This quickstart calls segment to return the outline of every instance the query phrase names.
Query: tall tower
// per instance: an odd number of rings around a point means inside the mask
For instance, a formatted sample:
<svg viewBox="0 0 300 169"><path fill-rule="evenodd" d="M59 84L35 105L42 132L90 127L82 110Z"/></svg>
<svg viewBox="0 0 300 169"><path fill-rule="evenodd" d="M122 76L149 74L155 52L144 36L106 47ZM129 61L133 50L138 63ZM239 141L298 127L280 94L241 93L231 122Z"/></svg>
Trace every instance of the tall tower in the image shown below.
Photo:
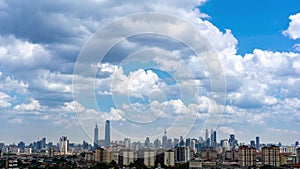
<svg viewBox="0 0 300 169"><path fill-rule="evenodd" d="M214 150L216 150L217 146L217 133L215 130L213 133L213 138L212 139L213 145L212 145Z"/></svg>
<svg viewBox="0 0 300 169"><path fill-rule="evenodd" d="M208 129L206 129L205 134L205 138L204 142L205 144L203 145L208 146L209 146L208 141L208 137L209 139L208 134Z"/></svg>
<svg viewBox="0 0 300 169"><path fill-rule="evenodd" d="M257 135L256 140L256 149L259 150L260 148L260 139Z"/></svg>
<svg viewBox="0 0 300 169"><path fill-rule="evenodd" d="M210 142L210 146L213 147L213 141L214 131L215 130L211 129Z"/></svg>
<svg viewBox="0 0 300 169"><path fill-rule="evenodd" d="M164 134L162 138L162 146L165 150L167 147L167 134L166 136L167 133L166 128L165 126Z"/></svg>
<svg viewBox="0 0 300 169"><path fill-rule="evenodd" d="M63 137L60 137L59 143L59 147L60 153L65 155L66 154L68 153L69 149L69 141L66 136L61 136Z"/></svg>
<svg viewBox="0 0 300 169"><path fill-rule="evenodd" d="M99 141L98 136L98 127L96 123L94 130L94 148L98 148L99 146L99 142L98 139Z"/></svg>
<svg viewBox="0 0 300 169"><path fill-rule="evenodd" d="M110 146L110 121L108 120L106 120L105 129L105 146L108 147Z"/></svg>

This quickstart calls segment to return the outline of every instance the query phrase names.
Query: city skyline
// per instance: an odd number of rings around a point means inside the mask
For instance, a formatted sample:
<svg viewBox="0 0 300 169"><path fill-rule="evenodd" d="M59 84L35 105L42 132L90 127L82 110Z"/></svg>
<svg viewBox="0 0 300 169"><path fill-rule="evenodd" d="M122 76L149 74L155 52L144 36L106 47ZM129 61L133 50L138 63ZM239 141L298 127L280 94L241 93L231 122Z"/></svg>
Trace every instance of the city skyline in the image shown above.
<svg viewBox="0 0 300 169"><path fill-rule="evenodd" d="M22 140L27 143L46 136L48 141L57 142L62 135L76 143L80 143L84 140L92 144L96 139L115 140L126 138L134 140L142 140L148 137L152 141L156 138L163 139L165 129L169 138L181 137L186 138L211 138L215 135L211 130L216 131L218 141L233 134L242 142L258 141L272 143L292 144L300 138L300 31L300 12L298 8L300 2L279 0L275 2L268 1L248 0L241 2L237 0L220 2L216 0L196 0L185 2L179 0L162 2L158 1L142 2L96 1L58 2L48 1L34 2L27 0L19 2L12 0L0 0L0 134L0 143L16 143Z"/></svg>

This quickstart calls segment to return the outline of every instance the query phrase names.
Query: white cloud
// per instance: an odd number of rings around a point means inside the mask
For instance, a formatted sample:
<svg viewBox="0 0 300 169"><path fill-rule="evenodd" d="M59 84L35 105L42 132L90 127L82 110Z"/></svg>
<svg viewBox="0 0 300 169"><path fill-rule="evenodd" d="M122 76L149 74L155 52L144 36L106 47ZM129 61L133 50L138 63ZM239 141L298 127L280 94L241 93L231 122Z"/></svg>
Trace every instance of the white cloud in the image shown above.
<svg viewBox="0 0 300 169"><path fill-rule="evenodd" d="M18 73L16 72L25 73L22 71L27 71L38 68L46 68L50 66L51 66L51 57L49 51L46 50L44 46L40 44L36 44L26 41L19 39L12 35L8 36L1 36L0 34L0 62L3 67L1 68L12 73Z"/></svg>
<svg viewBox="0 0 300 169"><path fill-rule="evenodd" d="M112 88L113 92L115 92L119 94L133 96L140 98L149 97L151 93L155 90L159 89L159 78L157 74L150 70L144 71L146 70L140 69L139 69L133 72L130 72L128 76L125 75L122 68L120 66L119 68L112 76L113 79L112 84Z"/></svg>
<svg viewBox="0 0 300 169"><path fill-rule="evenodd" d="M11 97L5 93L1 92L0 93L0 108L9 108L11 105L10 100L11 102Z"/></svg>
<svg viewBox="0 0 300 169"><path fill-rule="evenodd" d="M38 70L36 76L32 78L32 87L34 87L42 90L43 91L50 91L60 93L71 93L72 91L72 79L73 75L71 74L63 74L59 72L51 72L48 70Z"/></svg>
<svg viewBox="0 0 300 169"><path fill-rule="evenodd" d="M283 31L283 35L290 37L290 38L295 40L296 39L300 38L300 13L298 13L294 15L290 15L289 18L292 21L289 24L289 26L287 30Z"/></svg>
<svg viewBox="0 0 300 169"><path fill-rule="evenodd" d="M24 103L17 105L13 107L14 110L22 112L23 111L38 111L42 110L42 106L40 105L39 101L34 99L30 99L30 103Z"/></svg>
<svg viewBox="0 0 300 169"><path fill-rule="evenodd" d="M0 75L0 89L1 91L14 92L21 94L26 94L28 90L29 84L24 82L25 81L13 79L11 76L7 76L2 78Z"/></svg>

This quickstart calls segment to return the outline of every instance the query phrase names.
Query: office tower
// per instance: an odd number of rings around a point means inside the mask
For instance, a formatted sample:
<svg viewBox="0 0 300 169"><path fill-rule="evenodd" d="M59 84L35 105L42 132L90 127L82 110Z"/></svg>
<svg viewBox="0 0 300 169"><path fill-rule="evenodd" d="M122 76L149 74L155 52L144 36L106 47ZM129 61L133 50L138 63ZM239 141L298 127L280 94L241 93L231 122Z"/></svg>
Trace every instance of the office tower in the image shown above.
<svg viewBox="0 0 300 169"><path fill-rule="evenodd" d="M179 145L179 139L178 138L174 138L173 141L174 147L178 147Z"/></svg>
<svg viewBox="0 0 300 169"><path fill-rule="evenodd" d="M213 131L213 135L211 139L212 145L211 145L215 151L217 147L217 135L216 131Z"/></svg>
<svg viewBox="0 0 300 169"><path fill-rule="evenodd" d="M235 135L234 134L230 134L230 137L228 141L229 142L229 146L232 148L234 148L238 145L238 141L235 139Z"/></svg>
<svg viewBox="0 0 300 169"><path fill-rule="evenodd" d="M106 120L105 129L105 147L109 147L110 145L110 121L108 120Z"/></svg>
<svg viewBox="0 0 300 169"><path fill-rule="evenodd" d="M183 137L181 135L180 138L179 146L182 147L185 145L184 142Z"/></svg>
<svg viewBox="0 0 300 169"><path fill-rule="evenodd" d="M68 154L69 148L69 141L66 136L61 136L63 137L60 137L59 143L59 147L60 153L66 155L64 154Z"/></svg>
<svg viewBox="0 0 300 169"><path fill-rule="evenodd" d="M124 140L124 144L123 144L126 148L130 149L131 147L131 140L129 138L125 138Z"/></svg>
<svg viewBox="0 0 300 169"><path fill-rule="evenodd" d="M95 149L99 147L99 143L98 134L98 127L96 123L94 130L94 147Z"/></svg>
<svg viewBox="0 0 300 169"><path fill-rule="evenodd" d="M166 128L165 126L164 135L162 138L162 148L166 149L167 147L167 134L166 136L167 133Z"/></svg>
<svg viewBox="0 0 300 169"><path fill-rule="evenodd" d="M210 142L211 140L210 145L212 148L213 146L213 131L214 133L213 129L211 129Z"/></svg>
<svg viewBox="0 0 300 169"><path fill-rule="evenodd" d="M191 141L191 139L190 138L186 138L185 146L186 146L190 147Z"/></svg>
<svg viewBox="0 0 300 169"><path fill-rule="evenodd" d="M146 137L145 143L145 147L148 148L150 147L150 138L148 137Z"/></svg>
<svg viewBox="0 0 300 169"><path fill-rule="evenodd" d="M256 140L256 149L259 150L260 148L260 139L257 135Z"/></svg>
<svg viewBox="0 0 300 169"><path fill-rule="evenodd" d="M251 140L250 142L250 146L256 148L256 145L254 140Z"/></svg>
<svg viewBox="0 0 300 169"><path fill-rule="evenodd" d="M172 139L170 138L168 139L167 140L167 148L170 149L173 147Z"/></svg>
<svg viewBox="0 0 300 169"><path fill-rule="evenodd" d="M210 146L206 143L208 143L208 129L206 129L205 135L204 146Z"/></svg>
<svg viewBox="0 0 300 169"><path fill-rule="evenodd" d="M22 141L19 142L17 147L22 150L25 148L25 143Z"/></svg>
<svg viewBox="0 0 300 169"><path fill-rule="evenodd" d="M46 137L42 138L41 143L42 148L46 148L46 138L44 138Z"/></svg>
<svg viewBox="0 0 300 169"><path fill-rule="evenodd" d="M180 162L186 162L190 160L190 151L189 147L179 147L175 148L175 161Z"/></svg>
<svg viewBox="0 0 300 169"><path fill-rule="evenodd" d="M190 146L190 150L196 152L196 146L197 140L196 139L192 139L189 146Z"/></svg>
<svg viewBox="0 0 300 169"><path fill-rule="evenodd" d="M262 150L262 161L263 165L269 165L277 167L281 166L280 165L280 148L277 146L273 146L275 145L268 147L263 147Z"/></svg>
<svg viewBox="0 0 300 169"><path fill-rule="evenodd" d="M157 138L154 142L154 148L156 149L160 148L161 144L160 140L158 139Z"/></svg>
<svg viewBox="0 0 300 169"><path fill-rule="evenodd" d="M256 149L253 147L244 146L240 146L238 150L239 154L239 165L244 167L247 166L255 166L256 164Z"/></svg>

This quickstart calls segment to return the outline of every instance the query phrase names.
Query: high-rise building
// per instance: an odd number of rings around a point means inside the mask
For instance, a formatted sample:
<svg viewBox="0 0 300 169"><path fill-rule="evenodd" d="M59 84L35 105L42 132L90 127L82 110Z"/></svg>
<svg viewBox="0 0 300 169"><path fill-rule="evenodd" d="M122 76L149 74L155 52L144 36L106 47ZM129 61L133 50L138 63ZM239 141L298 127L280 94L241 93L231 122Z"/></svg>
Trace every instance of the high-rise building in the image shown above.
<svg viewBox="0 0 300 169"><path fill-rule="evenodd" d="M178 138L174 138L173 141L174 147L178 147L179 145L179 139Z"/></svg>
<svg viewBox="0 0 300 169"><path fill-rule="evenodd" d="M97 148L99 148L99 144L98 131L98 127L96 123L94 130L94 146L95 150Z"/></svg>
<svg viewBox="0 0 300 169"><path fill-rule="evenodd" d="M217 135L216 131L213 131L213 134L211 140L212 145L211 145L215 151L217 147Z"/></svg>
<svg viewBox="0 0 300 169"><path fill-rule="evenodd" d="M66 155L64 154L68 154L69 150L69 141L66 136L62 136L59 141L59 147L60 153Z"/></svg>
<svg viewBox="0 0 300 169"><path fill-rule="evenodd" d="M156 149L160 148L161 144L160 140L158 139L157 138L154 142L154 148Z"/></svg>
<svg viewBox="0 0 300 169"><path fill-rule="evenodd" d="M179 146L181 147L185 146L184 140L182 136L180 136Z"/></svg>
<svg viewBox="0 0 300 169"><path fill-rule="evenodd" d="M175 150L175 161L180 162L186 162L190 160L190 151L189 147L177 147Z"/></svg>
<svg viewBox="0 0 300 169"><path fill-rule="evenodd" d="M148 137L146 137L145 143L145 147L148 148L150 147L150 138Z"/></svg>
<svg viewBox="0 0 300 169"><path fill-rule="evenodd" d="M272 145L274 146L264 147L262 149L262 161L263 165L269 165L277 167L281 166L280 165L280 148L277 146L276 146Z"/></svg>
<svg viewBox="0 0 300 169"><path fill-rule="evenodd" d="M244 167L247 166L255 166L256 164L256 149L253 147L244 146L240 146L238 150L239 154L239 165Z"/></svg>
<svg viewBox="0 0 300 169"><path fill-rule="evenodd" d="M238 146L238 142L235 138L235 135L234 134L230 134L230 137L228 141L229 142L229 146L232 148L236 148L234 147Z"/></svg>
<svg viewBox="0 0 300 169"><path fill-rule="evenodd" d="M105 146L108 147L110 146L110 121L108 120L106 120L105 129Z"/></svg>
<svg viewBox="0 0 300 169"><path fill-rule="evenodd" d="M260 148L260 139L257 135L256 140L256 149L259 150Z"/></svg>
<svg viewBox="0 0 300 169"><path fill-rule="evenodd" d="M163 138L162 136L162 148L166 149L167 147L167 134L166 136L167 132L165 127Z"/></svg>
<svg viewBox="0 0 300 169"><path fill-rule="evenodd" d="M46 137L42 138L41 143L42 148L46 148L46 138L44 138Z"/></svg>
<svg viewBox="0 0 300 169"><path fill-rule="evenodd" d="M254 140L251 140L250 142L250 146L256 148L256 145Z"/></svg>
<svg viewBox="0 0 300 169"><path fill-rule="evenodd" d="M208 133L208 129L206 129L205 135L204 146L209 146L208 143L208 138L209 140Z"/></svg>
<svg viewBox="0 0 300 169"><path fill-rule="evenodd" d="M211 133L210 138L211 142L210 145L213 146L213 137L214 131L215 130L211 129Z"/></svg>

